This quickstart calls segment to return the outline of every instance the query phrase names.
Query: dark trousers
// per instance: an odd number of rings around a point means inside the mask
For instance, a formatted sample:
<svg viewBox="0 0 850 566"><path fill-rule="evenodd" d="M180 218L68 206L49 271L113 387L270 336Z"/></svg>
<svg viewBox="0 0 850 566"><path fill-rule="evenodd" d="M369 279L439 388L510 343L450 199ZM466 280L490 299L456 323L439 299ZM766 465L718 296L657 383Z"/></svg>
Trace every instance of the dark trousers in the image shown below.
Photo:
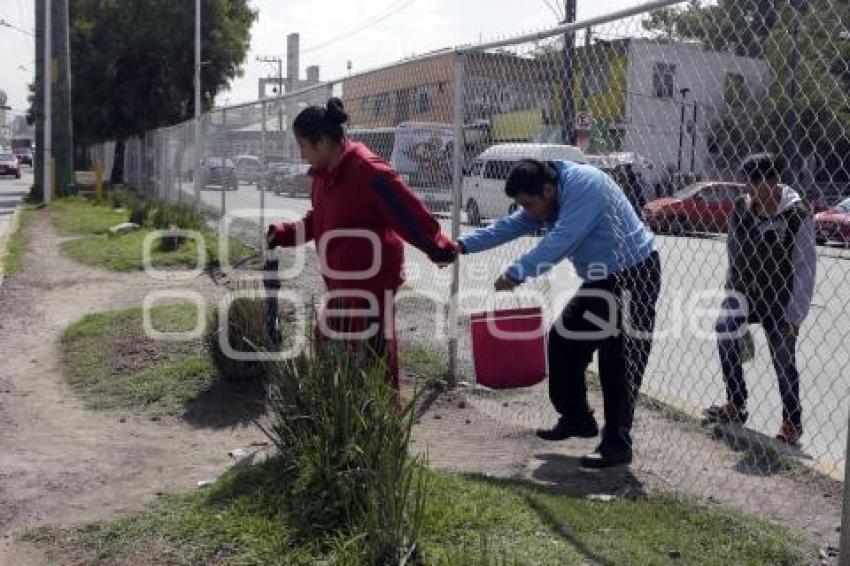
<svg viewBox="0 0 850 566"><path fill-rule="evenodd" d="M783 421L793 423L798 430L802 430L802 411L799 392L799 374L796 364L796 347L797 333L789 324L768 319L763 321L753 317L745 317L740 311L740 305L737 297L729 297L724 302L721 315L716 326L718 337L718 349L727 392L727 399L740 409L745 408L748 396L747 388L743 375L740 340L744 333L748 324L757 323L763 327L768 343L772 361L777 377L783 409Z"/></svg>
<svg viewBox="0 0 850 566"><path fill-rule="evenodd" d="M631 446L631 431L636 400L650 353L656 316L656 303L660 291L661 275L660 261L657 252L642 263L601 281L586 282L566 306L559 320L550 330L548 345L550 398L556 410L567 419L587 417L590 411L587 398L586 371L595 352L599 351L599 371L604 401L605 430L602 441L611 444L624 443Z"/></svg>

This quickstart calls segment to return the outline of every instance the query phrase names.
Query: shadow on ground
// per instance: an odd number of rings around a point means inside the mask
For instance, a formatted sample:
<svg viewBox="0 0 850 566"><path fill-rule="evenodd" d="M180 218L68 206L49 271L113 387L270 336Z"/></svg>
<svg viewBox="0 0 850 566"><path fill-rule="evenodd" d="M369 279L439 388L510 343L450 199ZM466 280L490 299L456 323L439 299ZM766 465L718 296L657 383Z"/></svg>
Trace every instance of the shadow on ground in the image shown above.
<svg viewBox="0 0 850 566"><path fill-rule="evenodd" d="M267 391L265 384L257 381L236 382L219 378L212 382L208 388L186 402L182 419L187 423L195 427L216 429L240 426L250 424L264 414L266 409Z"/></svg>
<svg viewBox="0 0 850 566"><path fill-rule="evenodd" d="M580 467L580 457L556 453L541 453L533 456L540 463L531 473L531 478L550 489L580 497L585 497L591 495L610 495L635 499L643 498L647 495L642 484L632 472L628 466L621 466L599 470L591 470Z"/></svg>

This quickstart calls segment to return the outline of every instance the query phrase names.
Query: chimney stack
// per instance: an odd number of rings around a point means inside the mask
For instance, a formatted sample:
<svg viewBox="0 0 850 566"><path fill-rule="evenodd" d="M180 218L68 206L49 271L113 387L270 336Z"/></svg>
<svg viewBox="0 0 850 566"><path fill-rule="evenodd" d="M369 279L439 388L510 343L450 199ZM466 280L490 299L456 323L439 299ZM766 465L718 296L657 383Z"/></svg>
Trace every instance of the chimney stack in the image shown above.
<svg viewBox="0 0 850 566"><path fill-rule="evenodd" d="M287 36L287 79L288 89L290 92L298 89L300 77L300 37L298 33L293 33Z"/></svg>

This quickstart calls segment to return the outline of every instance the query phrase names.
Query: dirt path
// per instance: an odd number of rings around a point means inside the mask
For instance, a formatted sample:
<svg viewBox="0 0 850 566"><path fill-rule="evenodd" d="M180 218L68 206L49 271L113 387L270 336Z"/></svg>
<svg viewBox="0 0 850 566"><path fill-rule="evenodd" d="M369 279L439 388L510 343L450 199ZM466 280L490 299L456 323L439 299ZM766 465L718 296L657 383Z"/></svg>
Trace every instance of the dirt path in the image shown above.
<svg viewBox="0 0 850 566"><path fill-rule="evenodd" d="M155 420L126 412L95 412L84 409L61 376L58 336L67 325L92 312L138 306L149 291L176 287L173 283L156 281L140 273L117 274L75 264L59 254L59 241L45 213L40 213L31 227L32 243L23 271L0 287L0 523L0 564L39 563L40 557L31 549L12 548L10 533L38 524L71 524L106 518L120 511L137 508L155 499L158 492L194 489L198 481L215 477L232 462L227 452L263 440L254 426L240 426L228 429L193 427L177 419ZM210 296L220 292L206 277L200 277L187 286Z"/></svg>
<svg viewBox="0 0 850 566"><path fill-rule="evenodd" d="M32 226L32 246L23 271L0 287L0 555L0 566L47 563L36 547L13 544L11 534L23 528L43 524L67 525L107 518L122 511L136 509L155 499L158 492L194 489L198 480L214 478L231 463L228 451L264 439L251 425L229 428L194 426L176 418L153 422L147 417L120 412L94 412L85 410L61 377L57 336L68 325L89 312L138 306L149 291L176 287L138 274L117 274L78 265L59 255L57 236L43 213ZM502 397L483 396L461 390L442 396L414 429L415 448L426 453L432 468L510 478L523 478L577 495L608 493L623 497L649 493L670 493L729 506L796 529L823 548L837 543L841 498L834 483L780 472L730 449L689 425L672 421L655 412L640 408L636 424L636 462L631 468L592 473L578 468L578 457L594 448L594 440L545 443L534 438L534 427L551 424L553 414L543 386ZM400 308L398 325L404 341L429 342L427 327L421 324L422 311ZM203 276L187 285L210 297L222 291ZM314 269L296 282L309 293L319 289ZM600 397L594 392L592 402L601 416ZM469 352L462 348L462 363L468 363Z"/></svg>

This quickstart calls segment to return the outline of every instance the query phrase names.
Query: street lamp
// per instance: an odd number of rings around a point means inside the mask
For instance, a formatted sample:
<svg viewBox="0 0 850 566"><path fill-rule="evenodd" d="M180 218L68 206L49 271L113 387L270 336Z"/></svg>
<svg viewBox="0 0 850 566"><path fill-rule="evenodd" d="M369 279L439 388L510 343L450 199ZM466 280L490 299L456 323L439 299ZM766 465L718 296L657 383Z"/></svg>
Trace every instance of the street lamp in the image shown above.
<svg viewBox="0 0 850 566"><path fill-rule="evenodd" d="M680 91L682 98L679 140L678 163L678 170L681 181L683 154L684 134L685 124L686 102L687 95L692 90L689 88L682 88Z"/></svg>

